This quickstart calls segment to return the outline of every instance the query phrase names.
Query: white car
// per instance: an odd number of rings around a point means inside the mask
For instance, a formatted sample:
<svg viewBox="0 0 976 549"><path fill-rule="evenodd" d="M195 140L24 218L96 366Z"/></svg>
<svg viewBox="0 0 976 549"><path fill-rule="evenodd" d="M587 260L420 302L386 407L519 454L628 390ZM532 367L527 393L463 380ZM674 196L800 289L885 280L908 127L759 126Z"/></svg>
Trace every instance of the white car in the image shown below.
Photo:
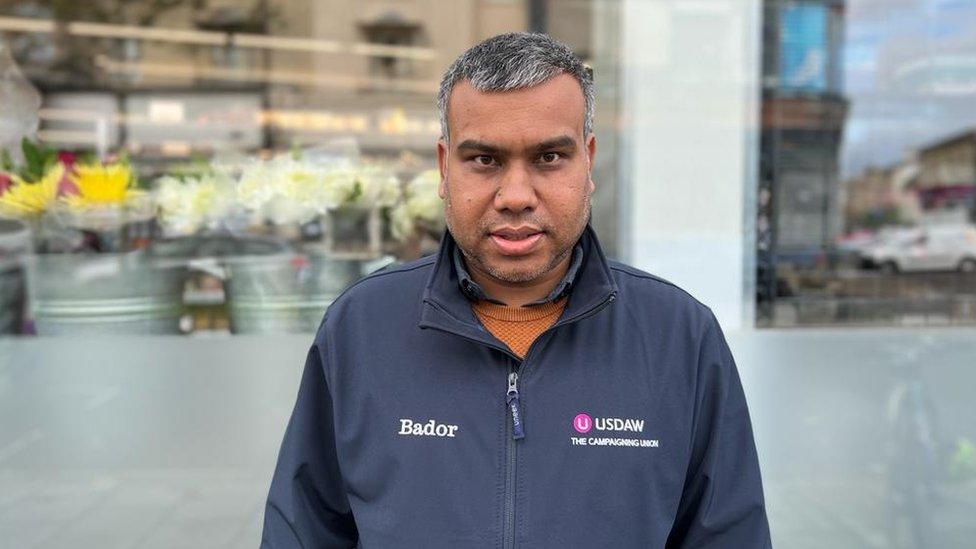
<svg viewBox="0 0 976 549"><path fill-rule="evenodd" d="M952 225L950 226L936 226L901 230L882 237L874 244L866 247L861 251L862 262L865 266L878 268L885 273L923 271L957 271L976 274L976 225Z"/></svg>

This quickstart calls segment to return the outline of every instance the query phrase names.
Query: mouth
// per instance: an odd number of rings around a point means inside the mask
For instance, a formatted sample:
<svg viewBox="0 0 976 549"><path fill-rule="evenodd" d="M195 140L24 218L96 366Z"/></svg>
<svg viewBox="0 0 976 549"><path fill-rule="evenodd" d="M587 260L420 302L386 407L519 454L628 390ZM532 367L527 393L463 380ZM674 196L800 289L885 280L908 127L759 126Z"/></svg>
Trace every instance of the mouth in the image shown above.
<svg viewBox="0 0 976 549"><path fill-rule="evenodd" d="M491 238L497 248L502 255L513 256L525 255L533 251L533 250L544 235L543 231L530 227L524 227L520 228L504 228L496 230L490 233Z"/></svg>

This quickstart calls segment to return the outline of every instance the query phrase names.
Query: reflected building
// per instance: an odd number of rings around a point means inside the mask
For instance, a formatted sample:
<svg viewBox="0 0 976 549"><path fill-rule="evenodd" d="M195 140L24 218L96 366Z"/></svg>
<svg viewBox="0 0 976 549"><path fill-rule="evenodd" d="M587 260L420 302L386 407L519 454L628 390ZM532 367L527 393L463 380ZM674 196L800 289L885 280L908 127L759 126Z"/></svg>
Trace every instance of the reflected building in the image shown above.
<svg viewBox="0 0 976 549"><path fill-rule="evenodd" d="M960 223L976 221L976 130L970 130L960 134L954 135L923 147L919 152L919 162L920 170L916 189L923 208L930 217L935 216Z"/></svg>
<svg viewBox="0 0 976 549"><path fill-rule="evenodd" d="M770 318L772 301L782 293L777 283L777 265L785 261L801 267L821 260L829 253L841 229L839 170L839 152L848 105L842 93L841 60L845 2L841 0L802 1L767 0L763 4L762 108L761 120L759 202L757 212L757 281L758 317L761 322Z"/></svg>
<svg viewBox="0 0 976 549"><path fill-rule="evenodd" d="M970 130L930 142L907 155L901 162L885 167L868 167L844 183L845 230L849 231L860 229L876 229L884 225L955 224L972 223L976 218L976 130Z"/></svg>
<svg viewBox="0 0 976 549"><path fill-rule="evenodd" d="M875 230L888 225L913 225L921 222L922 214L916 190L917 186L919 167L918 154L911 153L901 162L895 165L884 167L868 167L855 176L845 181L843 187L844 233L848 234L860 230Z"/></svg>

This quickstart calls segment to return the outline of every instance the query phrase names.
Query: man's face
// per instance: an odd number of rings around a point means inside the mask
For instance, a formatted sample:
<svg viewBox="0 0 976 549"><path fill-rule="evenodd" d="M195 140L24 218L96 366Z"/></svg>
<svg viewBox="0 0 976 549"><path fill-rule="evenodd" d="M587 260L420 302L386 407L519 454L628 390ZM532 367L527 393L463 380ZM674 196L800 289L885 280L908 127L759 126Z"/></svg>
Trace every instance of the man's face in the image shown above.
<svg viewBox="0 0 976 549"><path fill-rule="evenodd" d="M595 146L593 134L583 138L585 102L580 86L572 76L561 74L541 84L527 89L504 92L479 92L466 79L455 85L448 103L449 144L440 139L437 146L441 180L439 195L444 201L447 226L472 267L504 284L531 283L540 279L567 257L584 229L590 212L590 200L594 187L590 175Z"/></svg>

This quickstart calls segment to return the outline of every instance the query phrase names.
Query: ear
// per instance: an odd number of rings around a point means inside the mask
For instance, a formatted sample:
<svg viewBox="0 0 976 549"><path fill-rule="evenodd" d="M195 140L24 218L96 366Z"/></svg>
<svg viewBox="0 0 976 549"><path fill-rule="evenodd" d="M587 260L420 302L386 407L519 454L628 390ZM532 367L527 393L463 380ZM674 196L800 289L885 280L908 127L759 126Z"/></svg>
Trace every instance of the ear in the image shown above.
<svg viewBox="0 0 976 549"><path fill-rule="evenodd" d="M595 185L592 179L592 171L596 150L596 141L595 134L591 132L588 136L586 140L587 168L589 191L591 194L595 189Z"/></svg>
<svg viewBox="0 0 976 549"><path fill-rule="evenodd" d="M440 183L438 187L439 198L444 199L446 194L447 166L449 153L448 144L443 137L438 139L436 147L437 147L437 156L440 175Z"/></svg>

